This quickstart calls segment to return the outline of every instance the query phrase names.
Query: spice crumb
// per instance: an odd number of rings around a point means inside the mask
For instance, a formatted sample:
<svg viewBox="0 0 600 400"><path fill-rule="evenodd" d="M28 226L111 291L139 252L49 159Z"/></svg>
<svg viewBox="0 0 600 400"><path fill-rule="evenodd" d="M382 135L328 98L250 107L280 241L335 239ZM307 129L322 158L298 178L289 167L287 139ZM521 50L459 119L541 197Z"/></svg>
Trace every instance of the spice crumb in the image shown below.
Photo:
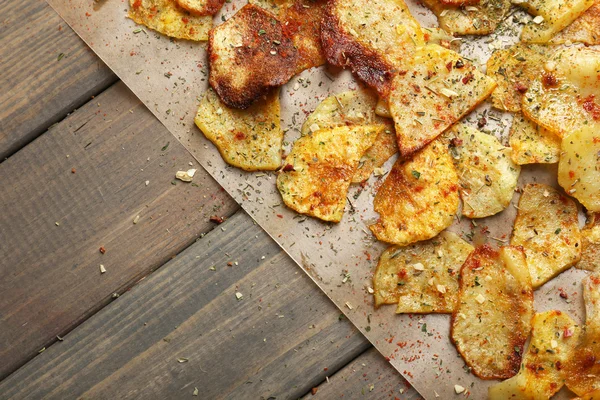
<svg viewBox="0 0 600 400"><path fill-rule="evenodd" d="M456 394L459 394L464 392L465 390L465 388L459 385L454 385L454 389Z"/></svg>
<svg viewBox="0 0 600 400"><path fill-rule="evenodd" d="M107 272L104 266L105 265L100 264L99 269L100 267L100 273L103 274Z"/></svg>

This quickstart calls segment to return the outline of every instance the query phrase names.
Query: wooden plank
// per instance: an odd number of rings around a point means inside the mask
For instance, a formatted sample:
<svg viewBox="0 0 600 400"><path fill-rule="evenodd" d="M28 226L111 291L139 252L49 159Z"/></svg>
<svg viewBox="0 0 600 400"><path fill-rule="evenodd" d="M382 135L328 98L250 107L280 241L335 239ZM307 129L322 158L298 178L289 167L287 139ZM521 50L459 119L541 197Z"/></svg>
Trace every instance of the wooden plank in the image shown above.
<svg viewBox="0 0 600 400"><path fill-rule="evenodd" d="M245 213L239 212L131 290L106 307L0 384L0 399L44 398L49 399L80 398L191 398L196 387L201 399L231 398L236 399L298 398L371 345L345 318L339 319L340 312L294 263Z"/></svg>
<svg viewBox="0 0 600 400"><path fill-rule="evenodd" d="M0 63L2 67L2 75L0 79L0 162L42 133L52 124L62 119L69 113L115 82L117 78L50 7L44 0L24 0L22 1L0 1L0 13L2 20L0 27Z"/></svg>
<svg viewBox="0 0 600 400"><path fill-rule="evenodd" d="M340 399L353 399L357 398L366 399L391 399L414 400L422 398L399 373L393 368L375 348L372 347L366 351L331 377L325 382L318 386L315 394L310 393L304 396L302 400Z"/></svg>
<svg viewBox="0 0 600 400"><path fill-rule="evenodd" d="M239 207L193 160L189 154L122 83L118 83L60 123L0 165L0 277L0 376L6 376L51 343L109 302L112 292L121 292L189 245L200 235L215 226L208 218L213 215L226 216L235 212ZM200 168L192 185L174 181L176 170L192 168ZM132 222L138 214L140 218L136 225ZM100 274L100 264L108 271ZM103 246L105 254L98 251Z"/></svg>

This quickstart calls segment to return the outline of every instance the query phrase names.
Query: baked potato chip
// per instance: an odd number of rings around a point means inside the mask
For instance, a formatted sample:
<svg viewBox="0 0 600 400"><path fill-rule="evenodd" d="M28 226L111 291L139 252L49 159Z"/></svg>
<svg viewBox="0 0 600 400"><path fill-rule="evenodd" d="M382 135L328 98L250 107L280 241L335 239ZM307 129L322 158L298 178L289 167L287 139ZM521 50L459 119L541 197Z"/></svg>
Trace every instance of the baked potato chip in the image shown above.
<svg viewBox="0 0 600 400"><path fill-rule="evenodd" d="M379 220L369 227L374 234L379 240L401 246L432 238L451 224L458 209L459 202L458 187L458 177L447 148L445 142L439 140L431 143L409 160L404 161L399 159L395 164L374 198L374 210L381 215Z"/></svg>
<svg viewBox="0 0 600 400"><path fill-rule="evenodd" d="M416 48L425 44L423 33L419 24L411 14L403 0L373 0L368 2L368 9L366 13L364 0L331 0L325 14L321 28L321 38L327 61L334 66L349 67L359 78L378 91L383 97L387 97L392 80L396 73L404 69L407 63L412 57Z"/></svg>
<svg viewBox="0 0 600 400"><path fill-rule="evenodd" d="M511 239L511 245L522 246L527 256L527 265L530 273L533 287L537 288L561 272L567 269L579 261L581 253L581 234L578 225L578 212L575 202L559 193L555 188L541 184L527 184L524 189L520 199Z"/></svg>
<svg viewBox="0 0 600 400"><path fill-rule="evenodd" d="M463 7L458 7L454 5L446 4L447 2L443 0L423 0L424 4L431 9L438 19L439 24L443 29L452 34L463 35L486 35L495 31L498 25L507 15L511 5L511 0L484 0L475 5Z"/></svg>
<svg viewBox="0 0 600 400"><path fill-rule="evenodd" d="M130 6L128 17L138 24L144 25L151 29L171 37L199 41L206 41L213 25L212 16L197 16L192 14L178 5L175 0L129 0Z"/></svg>
<svg viewBox="0 0 600 400"><path fill-rule="evenodd" d="M562 142L558 173L558 182L568 194L574 197L590 211L600 212L600 124L588 126L584 126L578 131L563 139Z"/></svg>
<svg viewBox="0 0 600 400"><path fill-rule="evenodd" d="M600 214L591 212L589 212L587 218L586 224L581 231L582 243L582 248L581 259L576 265L577 268L596 272L600 272Z"/></svg>
<svg viewBox="0 0 600 400"><path fill-rule="evenodd" d="M583 43L587 45L600 45L600 1L596 0L596 2L593 6L589 8L579 17L564 29L556 34L550 41L550 43L557 44L579 43Z"/></svg>
<svg viewBox="0 0 600 400"><path fill-rule="evenodd" d="M487 63L487 74L495 80L498 85L491 97L493 106L499 109L507 111L517 112L521 111L521 104L523 95L531 85L531 82L540 76L543 70L543 66L556 50L556 46L546 46L540 45L519 43L507 49L497 50L493 52Z"/></svg>
<svg viewBox="0 0 600 400"><path fill-rule="evenodd" d="M340 222L345 208L347 192L359 162L365 151L372 146L379 132L375 126L366 126L342 126L329 129L322 129L300 138L295 142L292 150L286 160L286 164L281 171L277 179L277 187L282 196L284 203L290 208L300 213L316 217L325 221Z"/></svg>
<svg viewBox="0 0 600 400"><path fill-rule="evenodd" d="M544 17L541 22L534 20L528 23L523 29L521 36L522 42L542 43L546 43L558 32L564 29L593 5L595 0L526 0L522 2L519 0L519 5L523 6L528 12L536 16Z"/></svg>
<svg viewBox="0 0 600 400"><path fill-rule="evenodd" d="M485 245L475 249L468 258L461 269L457 307L451 317L451 338L463 358L470 367L475 375L483 379L504 379L515 375L519 370L523 348L531 328L531 319L533 312L533 292L530 279L527 273L525 255L521 248L512 246L503 247L497 251Z"/></svg>
<svg viewBox="0 0 600 400"><path fill-rule="evenodd" d="M176 0L178 5L191 13L195 15L201 16L212 15L216 14L222 7L226 0Z"/></svg>
<svg viewBox="0 0 600 400"><path fill-rule="evenodd" d="M231 165L248 171L269 170L276 170L281 166L282 154L282 144L284 135L280 125L280 113L279 90L274 91L245 110L232 109L223 104L213 90L208 89L201 102L194 121L206 137L216 146L224 160Z"/></svg>
<svg viewBox="0 0 600 400"><path fill-rule="evenodd" d="M514 117L509 136L509 144L512 150L512 158L515 163L520 165L541 163L546 164L557 163L559 160L561 140L558 136L539 126L519 113L514 115Z"/></svg>
<svg viewBox="0 0 600 400"><path fill-rule="evenodd" d="M394 79L389 101L391 113L395 122L399 148L402 156L408 156L426 145L470 111L491 94L496 85L494 80L481 73L476 67L464 59L460 54L437 45L431 44L417 50L413 61L406 74L400 74Z"/></svg>
<svg viewBox="0 0 600 400"><path fill-rule="evenodd" d="M295 74L300 58L299 53L291 39L287 35L284 27L272 14L257 6L249 4L242 8L232 17L211 31L209 37L208 55L210 66L209 82L224 103L233 108L247 108L258 98L268 92L271 88L283 85Z"/></svg>
<svg viewBox="0 0 600 400"><path fill-rule="evenodd" d="M522 101L522 109L525 115L538 124L563 138L589 125L600 124L600 81L597 77L600 70L600 50L583 47L570 47L556 51L549 61L544 66L545 72L532 82Z"/></svg>
<svg viewBox="0 0 600 400"><path fill-rule="evenodd" d="M579 330L575 322L567 314L554 310L536 314L532 320L532 335L528 350L523 359L519 373L513 377L489 388L488 393L488 400L504 400L509 399L532 400L544 400L548 399L558 392L564 384L561 367L571 357L573 349L578 340Z"/></svg>
<svg viewBox="0 0 600 400"><path fill-rule="evenodd" d="M463 202L462 215L471 218L482 218L496 214L508 206L514 194L521 168L512 161L511 157L512 149L503 146L493 135L486 134L465 124L457 123L448 131L447 136L452 138L451 151L459 179L459 187L461 198Z"/></svg>

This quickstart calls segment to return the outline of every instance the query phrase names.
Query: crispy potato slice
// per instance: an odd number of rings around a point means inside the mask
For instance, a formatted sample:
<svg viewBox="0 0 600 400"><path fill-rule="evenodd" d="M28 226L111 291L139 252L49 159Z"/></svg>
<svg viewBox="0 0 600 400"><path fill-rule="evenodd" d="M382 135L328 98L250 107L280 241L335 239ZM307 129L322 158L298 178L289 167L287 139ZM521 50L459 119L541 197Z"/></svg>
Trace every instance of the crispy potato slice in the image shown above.
<svg viewBox="0 0 600 400"><path fill-rule="evenodd" d="M583 14L564 29L556 34L550 41L550 43L557 44L579 43L583 43L587 45L600 45L600 1L596 0L596 3L591 7L586 10Z"/></svg>
<svg viewBox="0 0 600 400"><path fill-rule="evenodd" d="M507 111L517 112L521 111L521 104L523 96L531 84L532 81L539 77L543 70L543 66L556 50L556 46L544 46L540 45L519 43L507 49L497 50L493 53L487 63L487 75L495 79L498 85L491 97L493 106L499 109Z"/></svg>
<svg viewBox="0 0 600 400"><path fill-rule="evenodd" d="M482 0L479 4L466 7L457 7L452 5L444 4L444 0L423 0L424 4L431 9L438 19L439 24L443 29L452 34L463 35L486 35L495 31L498 25L507 15L511 5L510 0Z"/></svg>
<svg viewBox="0 0 600 400"><path fill-rule="evenodd" d="M322 129L300 138L295 142L292 150L286 160L286 164L277 178L277 187L282 196L284 203L290 208L300 213L316 217L325 221L339 222L342 218L346 201L347 192L361 157L368 148L372 146L378 134L377 128L370 125L365 126L342 126L329 129Z"/></svg>
<svg viewBox="0 0 600 400"><path fill-rule="evenodd" d="M191 13L195 15L203 16L216 14L221 8L225 2L225 0L176 0L178 5Z"/></svg>
<svg viewBox="0 0 600 400"><path fill-rule="evenodd" d="M409 160L405 161L398 159L376 195L374 201L374 210L380 214L379 220L369 227L379 240L402 246L432 238L451 224L458 209L459 202L458 187L458 177L445 143L441 139L431 143Z"/></svg>
<svg viewBox="0 0 600 400"><path fill-rule="evenodd" d="M567 269L579 261L581 253L581 235L578 225L577 207L574 201L562 195L555 189L547 185L539 184L527 184L524 189L520 199L511 239L511 245L522 246L527 256L527 264L531 276L533 287L537 288L561 272Z"/></svg>
<svg viewBox="0 0 600 400"><path fill-rule="evenodd" d="M563 139L562 142L558 173L558 182L566 192L577 199L590 211L600 212L600 124L596 124L592 126L585 126L578 131Z"/></svg>
<svg viewBox="0 0 600 400"><path fill-rule="evenodd" d="M530 13L534 15L543 17L542 22L532 21L524 27L521 36L522 42L543 43L547 42L557 33L564 29L581 15L594 4L595 0L525 0L527 1L517 3L522 6Z"/></svg>
<svg viewBox="0 0 600 400"><path fill-rule="evenodd" d="M489 388L488 393L488 400L504 400L509 399L532 400L544 400L548 399L558 392L564 384L564 379L560 368L572 355L572 351L578 339L579 329L574 321L566 314L556 310L535 314L532 320L532 335L528 350L524 357L519 373L513 377ZM565 332L572 332L566 336Z"/></svg>
<svg viewBox="0 0 600 400"><path fill-rule="evenodd" d="M600 71L600 50L583 47L570 47L556 51L544 67L545 72L533 81L522 100L522 109L524 114L533 121L563 138L587 125L600 124L600 81L598 71Z"/></svg>
<svg viewBox="0 0 600 400"><path fill-rule="evenodd" d="M361 0L331 0L321 26L321 37L327 61L334 66L349 67L359 78L378 91L380 95L387 98L392 80L395 74L403 69L413 55L416 48L425 44L424 36L419 24L413 17L403 0L371 0L368 5L368 12L365 12L365 2Z"/></svg>
<svg viewBox="0 0 600 400"><path fill-rule="evenodd" d="M502 247L498 252L485 244L475 249L466 261L461 269L457 308L452 315L451 324L451 338L463 358L470 367L475 375L483 379L504 379L515 375L519 370L523 348L531 327L530 323L533 312L533 292L525 261L525 255L521 248L512 246Z"/></svg>
<svg viewBox="0 0 600 400"><path fill-rule="evenodd" d="M151 29L171 37L199 41L207 41L212 25L212 17L208 16L199 16L193 15L178 5L175 0L130 0L130 6L128 17L138 24L144 25Z"/></svg>
<svg viewBox="0 0 600 400"><path fill-rule="evenodd" d="M296 72L298 73L303 70L322 65L325 63L325 57L322 49L320 37L320 25L327 4L327 0L250 0L250 4L255 4L273 13L282 24L285 32L291 38L294 45L298 50L300 57Z"/></svg>
<svg viewBox="0 0 600 400"><path fill-rule="evenodd" d="M581 231L582 243L582 252L580 261L576 265L577 268L596 272L600 272L600 214L592 212L588 212L586 224Z"/></svg>
<svg viewBox="0 0 600 400"><path fill-rule="evenodd" d="M482 218L496 214L504 209L509 205L514 193L521 168L512 161L511 156L512 150L504 146L494 137L462 123L457 123L449 130L447 135L453 138L451 151L459 179L459 189L463 204L462 215L471 218Z"/></svg>
<svg viewBox="0 0 600 400"><path fill-rule="evenodd" d="M254 104L247 110L232 109L223 104L213 90L209 89L205 94L200 104L195 120L196 124L210 141L217 147L223 158L229 164L248 171L267 170L275 170L280 167L282 156L282 144L284 135L280 125L280 112L279 91L276 90Z"/></svg>
<svg viewBox="0 0 600 400"><path fill-rule="evenodd" d="M396 132L400 151L403 156L408 156L426 145L470 111L491 94L496 85L494 80L481 73L475 66L465 60L457 52L432 44L418 49L407 73L398 75L393 82L390 97L390 110L396 125Z"/></svg>
<svg viewBox="0 0 600 400"><path fill-rule="evenodd" d="M398 303L396 313L450 313L454 310L458 285L458 277L460 268L468 256L474 250L472 246L452 232L444 231L431 240L406 247L391 246L381 254L373 279L375 305Z"/></svg>
<svg viewBox="0 0 600 400"><path fill-rule="evenodd" d="M518 112L514 117L509 136L509 144L512 149L512 158L515 163L520 165L540 163L545 164L557 163L559 160L561 141L559 137L551 132L537 125Z"/></svg>
<svg viewBox="0 0 600 400"><path fill-rule="evenodd" d="M208 51L210 67L209 81L224 103L231 107L244 109L248 107L258 98L268 92L271 88L283 85L293 76L296 71L299 60L299 54L292 41L285 33L284 27L272 14L259 7L249 4L241 9L231 18L210 32Z"/></svg>

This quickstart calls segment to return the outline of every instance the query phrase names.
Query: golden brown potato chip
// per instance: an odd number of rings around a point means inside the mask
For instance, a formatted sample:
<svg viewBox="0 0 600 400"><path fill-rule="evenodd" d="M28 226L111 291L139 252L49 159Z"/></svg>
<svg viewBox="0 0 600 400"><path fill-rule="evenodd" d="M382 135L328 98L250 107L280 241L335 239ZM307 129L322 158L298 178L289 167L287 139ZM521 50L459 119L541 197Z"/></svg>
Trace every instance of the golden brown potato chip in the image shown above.
<svg viewBox="0 0 600 400"><path fill-rule="evenodd" d="M378 222L370 226L371 230L379 240L402 246L432 238L451 224L458 209L459 202L458 187L458 177L447 148L445 142L438 140L431 143L409 160L405 161L399 159L395 164L381 187L378 191L374 200L374 210L381 215Z"/></svg>
<svg viewBox="0 0 600 400"><path fill-rule="evenodd" d="M593 6L589 8L579 17L564 29L556 34L550 41L550 43L558 44L579 43L583 43L587 45L600 45L600 1L596 0L596 2Z"/></svg>
<svg viewBox="0 0 600 400"><path fill-rule="evenodd" d="M523 348L531 328L530 324L533 311L533 292L525 263L525 255L519 247L510 246L504 247L497 251L485 245L474 250L466 261L461 269L457 308L452 315L451 324L451 338L460 353L475 375L483 379L504 379L515 375L519 370Z"/></svg>
<svg viewBox="0 0 600 400"><path fill-rule="evenodd" d="M295 142L292 150L286 160L286 164L281 171L277 179L277 187L282 196L284 203L290 208L300 213L310 215L326 221L339 222L342 218L346 201L347 192L361 157L368 148L372 146L378 134L377 129L372 126L342 126L331 129L322 129L300 138Z"/></svg>
<svg viewBox="0 0 600 400"><path fill-rule="evenodd" d="M518 2L522 6L530 13L541 18L541 22L535 19L527 24L523 29L521 36L522 42L541 43L546 43L558 32L564 29L593 5L595 0L527 0Z"/></svg>
<svg viewBox="0 0 600 400"><path fill-rule="evenodd" d="M480 2L480 4L462 7L457 7L452 5L446 4L444 0L423 0L424 4L431 9L438 19L439 24L443 29L452 34L463 35L486 35L495 31L498 25L507 15L511 5L510 0L486 0Z"/></svg>
<svg viewBox="0 0 600 400"><path fill-rule="evenodd" d="M430 142L470 111L491 94L496 85L494 80L481 73L476 67L464 59L460 54L437 45L428 45L418 49L411 65L406 74L400 74L394 79L389 101L391 113L395 122L399 149L403 156L410 155Z"/></svg>
<svg viewBox="0 0 600 400"><path fill-rule="evenodd" d="M589 212L587 218L586 224L581 231L582 243L582 252L580 261L576 265L577 268L596 272L600 272L600 214L592 212Z"/></svg>
<svg viewBox="0 0 600 400"><path fill-rule="evenodd" d="M276 170L281 166L283 134L280 124L280 114L279 91L276 90L254 104L247 110L232 109L223 104L213 90L209 89L201 101L195 120L196 125L201 129L204 134L218 149L225 162L248 171L267 170Z"/></svg>
<svg viewBox="0 0 600 400"><path fill-rule="evenodd" d="M171 37L199 41L206 41L212 26L212 17L208 16L199 16L193 15L178 5L175 0L130 0L130 6L128 17L138 24L144 25L151 29Z"/></svg>
<svg viewBox="0 0 600 400"><path fill-rule="evenodd" d="M598 73L600 69L600 50L583 47L570 47L556 51L549 61L545 64L543 73L533 81L522 100L522 109L524 114L533 121L563 138L589 125L600 124L600 81Z"/></svg>
<svg viewBox="0 0 600 400"><path fill-rule="evenodd" d="M286 35L284 26L271 14L260 7L249 4L240 9L232 18L210 31L208 51L210 68L209 83L219 95L222 101L230 107L239 108L247 108L258 98L268 92L271 88L280 86L287 82L296 72L300 56L291 39Z"/></svg>
<svg viewBox="0 0 600 400"><path fill-rule="evenodd" d="M557 163L559 160L561 140L558 136L539 126L519 113L514 116L512 125L510 129L509 143L512 150L512 158L515 163L520 165L540 163Z"/></svg>
<svg viewBox="0 0 600 400"><path fill-rule="evenodd" d="M222 7L226 0L176 0L179 6L185 9L191 13L195 15L199 15L203 16L208 15L213 15L217 13Z"/></svg>
<svg viewBox="0 0 600 400"><path fill-rule="evenodd" d="M492 102L493 106L499 109L507 111L517 112L521 111L521 103L524 94L530 86L532 81L539 77L543 70L543 66L556 50L556 46L547 46L519 43L507 49L499 50L494 51L487 63L487 75L495 79L498 85L492 94Z"/></svg>
<svg viewBox="0 0 600 400"><path fill-rule="evenodd" d="M573 265L580 259L581 251L581 236L578 224L577 206L574 202L550 186L541 184L527 184L523 190L519 203L517 215L514 225L511 241L511 245L522 246L527 256L527 265L531 276L533 287L537 288L560 273Z"/></svg>
<svg viewBox="0 0 600 400"><path fill-rule="evenodd" d="M600 123L585 126L578 131L563 139L562 141L558 175L558 182L568 194L574 197L590 211L600 212Z"/></svg>
<svg viewBox="0 0 600 400"><path fill-rule="evenodd" d="M424 36L419 24L413 17L403 0L370 0L366 9L364 0L331 0L321 26L321 37L327 61L334 66L349 67L359 78L378 91L380 95L387 98L393 77L410 61L416 48L425 44Z"/></svg>
<svg viewBox="0 0 600 400"><path fill-rule="evenodd" d="M457 123L448 131L447 136L452 138L451 152L459 178L459 189L463 204L462 215L471 218L482 218L496 214L508 206L514 194L521 168L512 161L511 156L512 150L504 146L494 137L462 123Z"/></svg>
<svg viewBox="0 0 600 400"><path fill-rule="evenodd" d="M532 335L528 350L523 359L519 373L513 377L489 388L488 393L488 400L504 400L508 399L531 400L541 400L548 399L558 392L564 384L561 368L570 358L578 339L579 329L574 321L566 314L555 310L534 315L532 322Z"/></svg>

